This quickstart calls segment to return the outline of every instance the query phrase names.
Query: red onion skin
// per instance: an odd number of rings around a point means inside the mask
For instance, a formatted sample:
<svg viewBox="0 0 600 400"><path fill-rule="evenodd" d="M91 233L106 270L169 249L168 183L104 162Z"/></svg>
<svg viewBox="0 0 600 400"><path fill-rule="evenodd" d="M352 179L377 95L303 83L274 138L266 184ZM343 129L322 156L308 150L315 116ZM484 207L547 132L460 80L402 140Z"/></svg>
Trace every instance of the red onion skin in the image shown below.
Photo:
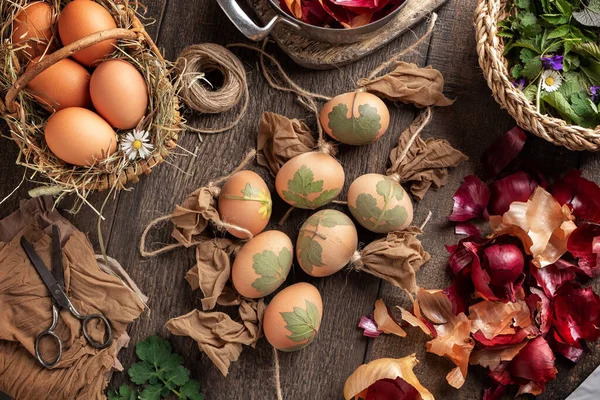
<svg viewBox="0 0 600 400"><path fill-rule="evenodd" d="M570 234L567 244L567 250L575 257L579 259L577 265L578 268L584 273L590 277L597 276L600 272L600 254L597 248L597 243L594 247L594 241L599 242L596 238L600 238L600 225L589 223L583 223L574 231Z"/></svg>
<svg viewBox="0 0 600 400"><path fill-rule="evenodd" d="M369 387L365 400L419 400L420 398L419 392L412 386L399 377L394 380L392 379L382 379L376 382Z"/></svg>
<svg viewBox="0 0 600 400"><path fill-rule="evenodd" d="M473 218L480 218L484 216L490 197L490 192L488 186L484 183L475 175L470 175L465 177L463 183L456 192L453 198L454 202L453 211L449 218L450 221L459 222L463 222Z"/></svg>
<svg viewBox="0 0 600 400"><path fill-rule="evenodd" d="M502 179L494 181L489 184L490 192L490 200L488 206L488 211L490 215L502 215L509 210L511 203L517 201L522 202L526 202L539 184L531 175L523 171L519 171Z"/></svg>
<svg viewBox="0 0 600 400"><path fill-rule="evenodd" d="M540 385L556 378L555 357L551 349L546 340L542 337L537 337L529 342L509 364L508 370L513 377L524 379L528 381L532 381Z"/></svg>
<svg viewBox="0 0 600 400"><path fill-rule="evenodd" d="M595 341L600 338L600 297L595 293L591 287L583 288L577 283L569 282L564 284L557 290L553 301L554 319L553 325L556 332L563 342L570 345L574 345L580 340Z"/></svg>
<svg viewBox="0 0 600 400"><path fill-rule="evenodd" d="M494 177L498 175L503 170L517 157L524 147L527 137L526 133L520 127L516 126L510 130L496 140L484 153L481 158L484 169L489 176Z"/></svg>
<svg viewBox="0 0 600 400"><path fill-rule="evenodd" d="M593 182L582 177L582 170L569 170L562 179L554 183L552 187L551 193L561 205L566 204L572 209L574 215L586 221L600 223L600 186Z"/></svg>

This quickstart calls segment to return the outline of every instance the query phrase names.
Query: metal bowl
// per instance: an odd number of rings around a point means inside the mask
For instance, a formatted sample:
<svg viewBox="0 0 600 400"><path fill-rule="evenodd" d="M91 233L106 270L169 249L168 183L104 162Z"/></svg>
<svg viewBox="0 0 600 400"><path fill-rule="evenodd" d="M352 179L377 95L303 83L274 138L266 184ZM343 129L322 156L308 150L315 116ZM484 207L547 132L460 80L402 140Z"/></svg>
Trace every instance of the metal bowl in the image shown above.
<svg viewBox="0 0 600 400"><path fill-rule="evenodd" d="M404 1L398 8L386 16L376 21L360 27L344 29L325 28L312 25L305 23L290 16L280 8L276 0L268 0L271 5L278 15L272 18L264 27L260 27L254 23L246 13L241 9L236 0L217 0L218 3L228 17L241 33L251 40L259 41L268 36L273 29L278 23L282 23L301 36L320 42L335 44L345 44L358 42L375 36L381 28L382 28L395 18L403 8L407 4L408 0Z"/></svg>

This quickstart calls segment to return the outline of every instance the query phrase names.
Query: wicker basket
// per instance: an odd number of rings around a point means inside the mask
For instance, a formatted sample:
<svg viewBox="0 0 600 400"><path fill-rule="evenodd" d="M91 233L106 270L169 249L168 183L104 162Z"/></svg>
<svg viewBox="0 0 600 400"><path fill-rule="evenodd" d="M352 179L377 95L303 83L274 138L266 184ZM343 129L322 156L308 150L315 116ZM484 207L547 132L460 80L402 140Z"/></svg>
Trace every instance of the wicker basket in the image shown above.
<svg viewBox="0 0 600 400"><path fill-rule="evenodd" d="M519 126L554 144L566 147L571 150L583 150L596 151L600 150L600 128L590 129L568 124L563 120L539 113L536 108L519 89L513 86L507 65L507 60L503 57L504 45L503 39L497 35L499 22L506 16L505 10L506 0L480 0L474 15L474 22L476 33L478 58L485 77L496 101L514 118Z"/></svg>
<svg viewBox="0 0 600 400"><path fill-rule="evenodd" d="M9 61L0 72L4 82L9 84L0 88L4 101L0 97L0 113L7 122L12 138L21 147L17 164L23 165L45 178L44 184L53 188L47 191L56 194L74 192L81 196L93 191L124 188L126 184L138 182L141 175L150 173L153 168L162 163L171 150L175 148L181 128L181 121L177 92L170 80L171 64L164 60L160 52L146 31L135 10L129 6L127 1L96 0L109 10L117 22L117 28L100 32L81 39L45 56L40 62L23 73L16 57L11 51L10 39L4 37L0 47L0 54L4 60ZM50 66L71 55L77 50L88 47L107 39L117 39L120 51L114 53L120 58L129 57L130 60L152 66L151 72L142 73L149 88L154 88L150 96L150 109L146 118L147 124L144 128L148 130L155 150L147 159L129 161L124 154L89 168L71 166L57 159L46 146L43 137L43 127L49 115L40 106L34 107L32 111L27 111L23 104L34 101L23 89L36 76ZM168 108L161 111L159 120L156 110L159 105ZM165 97L156 99L156 93L169 94ZM56 5L60 4L59 0L54 0Z"/></svg>

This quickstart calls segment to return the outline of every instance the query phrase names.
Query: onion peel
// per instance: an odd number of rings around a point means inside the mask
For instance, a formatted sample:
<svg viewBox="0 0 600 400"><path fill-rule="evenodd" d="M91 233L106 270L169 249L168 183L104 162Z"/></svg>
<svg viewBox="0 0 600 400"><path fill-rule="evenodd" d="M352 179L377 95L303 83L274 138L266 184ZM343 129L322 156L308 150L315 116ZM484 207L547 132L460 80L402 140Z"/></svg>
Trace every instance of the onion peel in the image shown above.
<svg viewBox="0 0 600 400"><path fill-rule="evenodd" d="M522 341L524 342L503 346L499 346L481 349L473 351L470 356L469 363L472 365L480 365L485 368L494 369L504 361L510 361L528 344L528 340Z"/></svg>
<svg viewBox="0 0 600 400"><path fill-rule="evenodd" d="M532 196L526 203L520 202L513 202L508 211L501 216L490 216L490 223L495 235L502 235L506 234L518 237L521 241L527 254L532 254L534 265L539 268L549 265L557 261L567 250L567 242L571 234L576 228L569 206L562 206L543 187L537 187Z"/></svg>
<svg viewBox="0 0 600 400"><path fill-rule="evenodd" d="M453 197L454 202L453 211L449 218L450 221L459 222L463 222L473 218L479 218L484 216L490 197L490 191L487 185L480 180L476 175L470 175L465 177L463 182Z"/></svg>
<svg viewBox="0 0 600 400"><path fill-rule="evenodd" d="M392 315L391 312L382 299L378 299L375 304L374 316L374 320L377 325L377 329L382 332L388 334L393 334L400 337L406 337L407 333L402 329L398 323Z"/></svg>
<svg viewBox="0 0 600 400"><path fill-rule="evenodd" d="M517 126L516 126L498 138L482 155L481 160L485 171L490 175L494 177L510 164L519 154L522 150L526 142L527 136L523 129Z"/></svg>
<svg viewBox="0 0 600 400"><path fill-rule="evenodd" d="M520 300L516 302L507 302L509 303L490 301L482 301L469 307L469 318L472 323L471 332L475 333L479 331L484 335L486 339L492 339L499 335L512 335L516 333L516 327L523 328L527 327L533 324L530 311L525 301Z"/></svg>
<svg viewBox="0 0 600 400"><path fill-rule="evenodd" d="M600 188L596 183L582 177L582 170L571 170L566 173L562 179L554 183L552 187L552 193L557 200L562 205L566 205L571 208L574 215L584 220L600 223Z"/></svg>
<svg viewBox="0 0 600 400"><path fill-rule="evenodd" d="M344 387L344 396L346 400L356 399L362 393L379 380L400 378L417 390L422 400L434 400L433 395L424 387L420 383L413 370L418 362L414 353L411 355L400 359L384 358L378 359L362 365L358 367L346 381Z"/></svg>

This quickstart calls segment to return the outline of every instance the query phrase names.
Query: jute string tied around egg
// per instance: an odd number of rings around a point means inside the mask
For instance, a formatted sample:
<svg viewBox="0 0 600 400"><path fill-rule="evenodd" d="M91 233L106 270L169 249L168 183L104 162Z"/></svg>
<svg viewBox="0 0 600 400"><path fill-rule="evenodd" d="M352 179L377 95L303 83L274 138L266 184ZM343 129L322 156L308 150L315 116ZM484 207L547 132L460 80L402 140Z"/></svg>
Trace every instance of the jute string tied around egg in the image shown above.
<svg viewBox="0 0 600 400"><path fill-rule="evenodd" d="M249 96L247 79L245 70L241 61L225 47L211 43L204 43L187 46L180 55L176 63L181 82L180 96L188 107L203 114L213 114L222 113L230 110L242 100L242 105L234 121L224 127L212 129L186 126L187 129L200 133L217 133L224 132L236 126L244 116L248 108ZM223 77L223 84L214 91L202 82L208 82L206 74L217 70Z"/></svg>
<svg viewBox="0 0 600 400"><path fill-rule="evenodd" d="M181 247L187 248L198 245L200 236L210 224L220 231L231 229L242 232L246 235L246 241L253 238L252 233L246 229L222 220L219 215L215 204L220 192L219 185L236 173L242 170L256 156L256 150L251 149L237 167L228 174L210 182L207 186L199 188L191 194L181 205L177 205L173 213L157 218L149 223L143 232L140 241L140 254L144 257L153 257ZM147 250L146 241L149 233L153 228L170 219L175 225L171 236L178 242L153 250Z"/></svg>

